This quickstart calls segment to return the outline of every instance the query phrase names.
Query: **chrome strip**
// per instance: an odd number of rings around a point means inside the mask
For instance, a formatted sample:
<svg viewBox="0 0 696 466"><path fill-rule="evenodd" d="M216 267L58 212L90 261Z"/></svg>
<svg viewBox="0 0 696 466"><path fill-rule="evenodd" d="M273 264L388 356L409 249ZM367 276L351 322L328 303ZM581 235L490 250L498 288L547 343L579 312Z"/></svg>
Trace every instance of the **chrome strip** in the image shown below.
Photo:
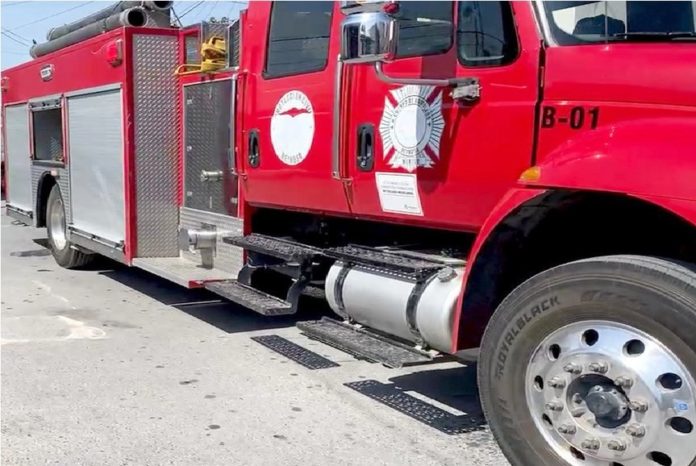
<svg viewBox="0 0 696 466"><path fill-rule="evenodd" d="M90 94L108 91L119 89L122 87L121 83L113 83L110 84L88 88L78 90L65 93L64 96L66 97L70 97L88 94Z"/></svg>
<svg viewBox="0 0 696 466"><path fill-rule="evenodd" d="M342 79L343 75L343 64L340 53L338 55L335 75L334 90L333 125L332 158L332 177L335 179L340 179L340 136L341 120L340 116L341 106Z"/></svg>

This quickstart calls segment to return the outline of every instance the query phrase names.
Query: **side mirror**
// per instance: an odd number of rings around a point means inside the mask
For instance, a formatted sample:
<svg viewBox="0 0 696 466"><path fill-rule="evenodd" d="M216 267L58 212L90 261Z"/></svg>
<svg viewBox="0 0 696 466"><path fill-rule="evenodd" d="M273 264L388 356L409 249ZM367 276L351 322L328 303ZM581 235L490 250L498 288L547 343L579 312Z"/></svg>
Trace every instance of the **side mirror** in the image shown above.
<svg viewBox="0 0 696 466"><path fill-rule="evenodd" d="M397 32L396 21L386 13L380 11L352 14L346 17L342 24L341 60L345 63L376 63L394 58L397 39Z"/></svg>

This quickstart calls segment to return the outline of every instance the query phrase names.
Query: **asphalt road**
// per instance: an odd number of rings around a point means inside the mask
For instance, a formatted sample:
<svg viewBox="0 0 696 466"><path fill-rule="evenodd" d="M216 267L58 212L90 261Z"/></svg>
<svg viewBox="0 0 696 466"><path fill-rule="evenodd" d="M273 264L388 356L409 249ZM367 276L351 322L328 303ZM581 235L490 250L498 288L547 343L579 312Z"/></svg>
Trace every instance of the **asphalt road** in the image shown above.
<svg viewBox="0 0 696 466"><path fill-rule="evenodd" d="M475 367L450 362L397 370L358 360L334 348L308 339L295 328L296 321L317 317L305 314L290 318L266 318L217 299L209 293L188 291L145 272L104 261L89 270L69 271L57 266L40 241L46 232L15 224L2 215L2 361L1 448L3 465L411 465L506 465L484 422L476 393ZM338 363L338 367L310 370L250 339L261 335L277 335Z"/></svg>

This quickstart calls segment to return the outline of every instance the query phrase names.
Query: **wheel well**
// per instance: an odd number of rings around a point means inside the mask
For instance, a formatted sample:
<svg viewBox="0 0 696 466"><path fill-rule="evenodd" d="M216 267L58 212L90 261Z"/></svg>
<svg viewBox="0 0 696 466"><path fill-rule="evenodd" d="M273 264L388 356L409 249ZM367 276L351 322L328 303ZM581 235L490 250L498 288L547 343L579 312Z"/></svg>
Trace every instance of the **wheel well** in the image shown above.
<svg viewBox="0 0 696 466"><path fill-rule="evenodd" d="M37 188L37 195L35 212L36 218L36 227L46 227L46 211L49 194L56 183L54 177L49 174L44 174L39 181Z"/></svg>
<svg viewBox="0 0 696 466"><path fill-rule="evenodd" d="M633 254L661 257L696 263L696 228L685 220L659 206L624 195L589 192L553 191L538 197L518 208L495 228L480 250L470 272L462 306L463 311L459 324L458 349L477 347L489 318L503 299L516 287L530 277L544 270L570 261L602 255Z"/></svg>

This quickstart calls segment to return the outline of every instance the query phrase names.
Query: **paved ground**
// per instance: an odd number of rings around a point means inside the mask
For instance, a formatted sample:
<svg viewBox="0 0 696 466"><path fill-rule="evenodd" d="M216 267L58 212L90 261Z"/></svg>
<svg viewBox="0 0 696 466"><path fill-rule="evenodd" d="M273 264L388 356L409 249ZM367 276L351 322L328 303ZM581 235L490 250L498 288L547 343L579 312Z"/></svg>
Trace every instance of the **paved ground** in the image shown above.
<svg viewBox="0 0 696 466"><path fill-rule="evenodd" d="M396 371L365 362L302 336L295 327L295 317L271 320L215 299L214 295L186 291L152 275L105 261L90 271L69 271L59 268L37 240L46 232L12 224L11 219L2 216L2 465L11 465L328 465L501 465L506 464L482 420L475 384L475 369L451 362ZM249 339L261 335L279 335L340 364L336 367L311 371ZM428 405L443 409L447 415L419 421L373 398L387 400L399 408L417 408L421 414ZM360 381L368 393L361 393L343 384ZM419 407L418 398L428 404Z"/></svg>

